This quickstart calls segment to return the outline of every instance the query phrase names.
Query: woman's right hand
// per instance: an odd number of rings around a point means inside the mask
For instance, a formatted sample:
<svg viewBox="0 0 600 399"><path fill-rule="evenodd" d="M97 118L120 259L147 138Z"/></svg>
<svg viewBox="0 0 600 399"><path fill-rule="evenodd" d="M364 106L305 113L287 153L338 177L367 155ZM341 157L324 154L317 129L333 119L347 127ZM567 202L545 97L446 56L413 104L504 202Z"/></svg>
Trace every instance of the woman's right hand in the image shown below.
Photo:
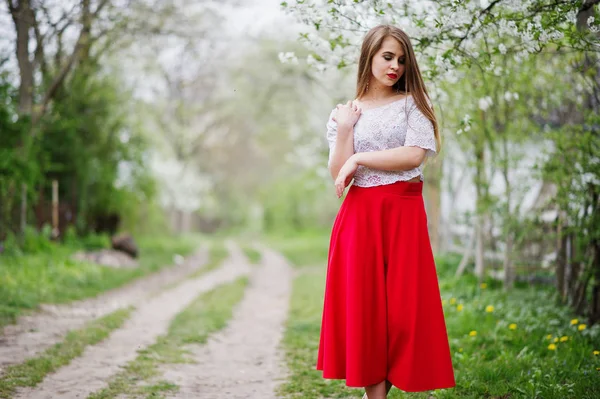
<svg viewBox="0 0 600 399"><path fill-rule="evenodd" d="M339 126L343 126L353 128L359 118L362 110L352 101L349 101L345 104L338 104L337 106L336 115L332 118Z"/></svg>

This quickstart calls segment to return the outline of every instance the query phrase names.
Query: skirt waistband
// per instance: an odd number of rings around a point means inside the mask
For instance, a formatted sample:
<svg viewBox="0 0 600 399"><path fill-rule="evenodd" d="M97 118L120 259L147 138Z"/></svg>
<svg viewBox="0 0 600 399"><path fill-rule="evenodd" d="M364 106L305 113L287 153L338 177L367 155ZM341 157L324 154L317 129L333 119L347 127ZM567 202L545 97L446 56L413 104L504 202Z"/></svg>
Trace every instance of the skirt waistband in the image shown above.
<svg viewBox="0 0 600 399"><path fill-rule="evenodd" d="M422 195L423 183L422 181L418 182L398 181L390 184L367 187L363 187L352 185L350 189L357 192L381 193L382 194L389 193L387 194L405 195L409 195L418 196Z"/></svg>

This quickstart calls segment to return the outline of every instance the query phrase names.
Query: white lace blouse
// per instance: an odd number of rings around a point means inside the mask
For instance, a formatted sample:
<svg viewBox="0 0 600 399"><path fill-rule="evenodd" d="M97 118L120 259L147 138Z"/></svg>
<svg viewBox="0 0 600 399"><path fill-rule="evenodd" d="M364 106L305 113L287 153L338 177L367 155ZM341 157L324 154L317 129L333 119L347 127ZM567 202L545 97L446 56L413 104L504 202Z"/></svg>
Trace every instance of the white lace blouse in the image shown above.
<svg viewBox="0 0 600 399"><path fill-rule="evenodd" d="M408 96L401 99L385 105L362 111L361 115L354 127L354 153L385 150L402 146L416 146L427 150L426 156L432 156L436 154L436 144L432 122L418 109L412 96ZM354 176L354 186L366 187L389 184L399 181L407 181L419 176L423 180L422 163L419 167L405 171L385 171L359 166ZM328 166L330 165L336 142L337 130L337 124L332 118L335 114L335 109L331 112L327 125L327 138L329 145L329 157Z"/></svg>

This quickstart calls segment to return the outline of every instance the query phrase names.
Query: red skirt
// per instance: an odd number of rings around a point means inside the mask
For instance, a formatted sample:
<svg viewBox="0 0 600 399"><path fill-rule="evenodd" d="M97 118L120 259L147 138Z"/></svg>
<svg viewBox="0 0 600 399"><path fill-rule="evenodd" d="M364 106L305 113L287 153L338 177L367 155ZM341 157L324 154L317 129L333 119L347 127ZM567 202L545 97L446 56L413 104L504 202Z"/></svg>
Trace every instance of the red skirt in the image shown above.
<svg viewBox="0 0 600 399"><path fill-rule="evenodd" d="M387 380L401 390L415 392L456 386L436 271L427 228L427 219L422 194L423 183L396 182L392 184L366 188L351 186L335 220L331 235L317 369L323 371L323 377L329 379L345 379L348 387L364 387Z"/></svg>

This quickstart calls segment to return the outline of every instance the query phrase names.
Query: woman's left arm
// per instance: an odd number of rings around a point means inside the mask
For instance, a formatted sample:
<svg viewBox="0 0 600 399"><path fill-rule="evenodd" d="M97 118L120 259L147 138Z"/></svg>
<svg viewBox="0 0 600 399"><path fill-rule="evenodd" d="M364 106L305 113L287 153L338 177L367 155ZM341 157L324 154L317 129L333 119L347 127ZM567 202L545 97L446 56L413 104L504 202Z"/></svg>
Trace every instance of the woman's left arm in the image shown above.
<svg viewBox="0 0 600 399"><path fill-rule="evenodd" d="M402 146L400 147L378 151L355 153L350 158L359 165L374 169L388 171L404 171L411 170L420 166L426 155L426 150L419 147L408 147Z"/></svg>
<svg viewBox="0 0 600 399"><path fill-rule="evenodd" d="M419 147L402 147L378 151L355 153L347 160L340 170L334 184L336 189L336 195L340 198L343 194L345 188L350 182L359 165L381 170L398 171L410 170L420 166L426 154L426 150Z"/></svg>

